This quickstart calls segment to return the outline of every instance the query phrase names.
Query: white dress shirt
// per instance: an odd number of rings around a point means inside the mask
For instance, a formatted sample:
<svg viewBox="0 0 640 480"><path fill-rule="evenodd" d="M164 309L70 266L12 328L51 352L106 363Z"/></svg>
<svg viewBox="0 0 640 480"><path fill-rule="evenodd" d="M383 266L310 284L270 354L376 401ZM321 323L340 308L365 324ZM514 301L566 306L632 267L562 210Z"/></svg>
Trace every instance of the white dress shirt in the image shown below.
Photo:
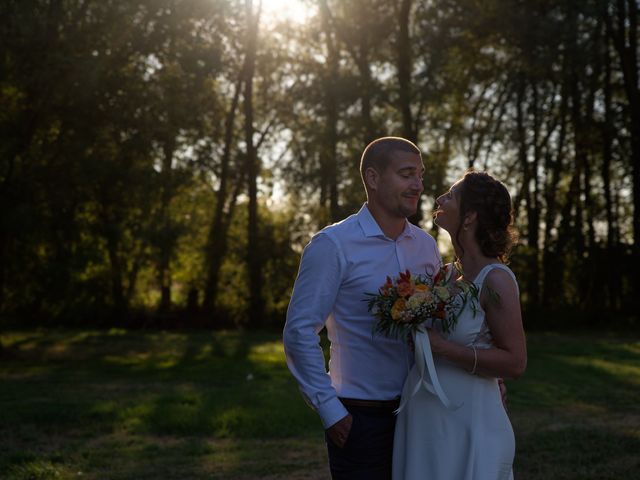
<svg viewBox="0 0 640 480"><path fill-rule="evenodd" d="M414 274L433 274L442 263L435 240L425 232L407 221L404 232L395 240L385 236L365 204L358 213L317 233L304 250L288 310L283 336L287 364L298 383L305 399L319 414L326 429L348 414L338 397L374 400L389 400L399 397L412 359L411 353L405 342L391 339L372 333L377 319L367 311L367 293L377 293L387 276L394 277L408 269ZM325 325L331 343L329 369L327 374L318 334Z"/></svg>

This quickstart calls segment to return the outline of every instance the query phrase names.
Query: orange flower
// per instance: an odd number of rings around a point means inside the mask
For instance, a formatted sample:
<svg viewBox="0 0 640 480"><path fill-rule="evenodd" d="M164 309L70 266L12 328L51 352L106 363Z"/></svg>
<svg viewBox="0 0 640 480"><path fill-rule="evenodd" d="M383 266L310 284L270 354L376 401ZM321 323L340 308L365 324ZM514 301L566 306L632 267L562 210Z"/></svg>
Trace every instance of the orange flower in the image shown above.
<svg viewBox="0 0 640 480"><path fill-rule="evenodd" d="M419 284L415 286L415 291L418 292L425 292L425 293L430 291L430 287L428 285L424 284Z"/></svg>
<svg viewBox="0 0 640 480"><path fill-rule="evenodd" d="M397 287L398 294L403 297L411 296L414 292L415 285L412 279L410 271L406 269L406 272L399 274L399 277Z"/></svg>
<svg viewBox="0 0 640 480"><path fill-rule="evenodd" d="M392 307L391 311L391 315L392 319L396 321L401 320L402 316L402 314L406 309L406 303L404 299L405 298L398 298Z"/></svg>
<svg viewBox="0 0 640 480"><path fill-rule="evenodd" d="M403 297L407 297L411 296L414 292L415 288L412 282L398 281L398 283L397 290L399 295Z"/></svg>
<svg viewBox="0 0 640 480"><path fill-rule="evenodd" d="M389 296L391 292L390 291L393 286L392 280L388 275L386 278L386 282L379 290L381 295L385 296Z"/></svg>
<svg viewBox="0 0 640 480"><path fill-rule="evenodd" d="M446 315L445 306L445 304L441 302L437 305L437 309L433 314L433 316L441 319L445 319Z"/></svg>
<svg viewBox="0 0 640 480"><path fill-rule="evenodd" d="M410 282L412 281L412 277L410 271L407 269L404 273L402 272L399 273L399 282Z"/></svg>

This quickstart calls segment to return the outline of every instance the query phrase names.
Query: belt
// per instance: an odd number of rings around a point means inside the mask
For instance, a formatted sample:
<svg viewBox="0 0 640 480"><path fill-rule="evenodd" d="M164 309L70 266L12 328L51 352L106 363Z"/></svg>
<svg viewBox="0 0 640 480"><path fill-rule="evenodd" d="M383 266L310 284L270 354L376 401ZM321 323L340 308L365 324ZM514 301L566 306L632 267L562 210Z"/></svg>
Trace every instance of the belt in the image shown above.
<svg viewBox="0 0 640 480"><path fill-rule="evenodd" d="M391 400L370 400L347 398L339 397L339 400L346 406L358 407L371 408L391 410L395 410L399 407L400 403L400 399L399 398Z"/></svg>

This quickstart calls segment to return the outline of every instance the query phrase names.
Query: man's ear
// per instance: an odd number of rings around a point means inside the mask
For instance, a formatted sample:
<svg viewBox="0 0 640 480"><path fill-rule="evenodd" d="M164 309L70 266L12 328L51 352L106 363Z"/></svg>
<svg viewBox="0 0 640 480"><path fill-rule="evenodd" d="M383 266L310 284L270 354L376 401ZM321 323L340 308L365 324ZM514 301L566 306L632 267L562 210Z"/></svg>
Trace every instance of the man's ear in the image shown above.
<svg viewBox="0 0 640 480"><path fill-rule="evenodd" d="M372 167L368 167L365 171L365 181L368 189L372 191L378 190L377 189L380 177L380 174Z"/></svg>

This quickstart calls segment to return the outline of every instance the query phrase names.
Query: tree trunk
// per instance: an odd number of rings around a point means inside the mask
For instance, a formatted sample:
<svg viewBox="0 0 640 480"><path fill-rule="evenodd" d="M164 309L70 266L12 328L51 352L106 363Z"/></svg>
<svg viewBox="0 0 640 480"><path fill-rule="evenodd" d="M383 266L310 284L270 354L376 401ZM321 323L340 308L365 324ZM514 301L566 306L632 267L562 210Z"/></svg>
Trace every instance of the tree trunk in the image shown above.
<svg viewBox="0 0 640 480"><path fill-rule="evenodd" d="M413 0L401 0L397 16L398 35L396 45L396 61L398 85L399 89L398 94L398 106L401 114L402 122L402 136L407 139L417 144L418 143L417 132L411 107L411 103L413 99L412 84L413 61L412 54L412 43L409 29L411 22L411 12L413 5ZM414 224L420 226L423 219L422 208L422 196L419 197L416 214L409 217L409 221Z"/></svg>
<svg viewBox="0 0 640 480"><path fill-rule="evenodd" d="M371 115L374 87L372 79L370 55L371 49L370 37L375 29L372 17L376 20L376 14L368 15L362 15L355 23L349 19L349 14L347 14L348 24L336 22L330 11L326 0L322 0L323 15L330 14L325 17L334 21L335 31L350 54L358 70L359 93L361 121L361 128L363 144L367 145L377 137L376 129ZM367 0L355 0L351 8L356 12L363 12L372 8L371 2ZM328 22L325 26L325 32L330 33L327 29Z"/></svg>
<svg viewBox="0 0 640 480"><path fill-rule="evenodd" d="M255 71L255 66L260 9L255 13L252 0L246 0L247 31L246 46L246 52L247 58L244 83L244 109L248 196L248 224L247 263L249 282L249 323L256 327L262 323L264 312L264 304L262 292L262 257L259 238L257 184L260 167L254 140L253 83Z"/></svg>
<svg viewBox="0 0 640 480"><path fill-rule="evenodd" d="M524 201L525 205L527 220L527 242L531 250L529 257L528 267L530 271L530 285L527 291L530 296L529 302L533 305L537 305L539 301L539 273L537 257L538 253L538 225L536 213L536 206L533 197L535 191L531 193L532 173L532 167L529 163L528 158L528 144L526 134L526 126L525 113L523 109L526 103L526 92L527 88L524 75L521 73L518 84L516 111L516 123L518 143L518 157L523 176L522 183L522 188L518 197ZM535 112L536 106L535 95L531 106ZM516 204L516 215L519 208L520 199ZM534 129L538 126L534 124Z"/></svg>
<svg viewBox="0 0 640 480"><path fill-rule="evenodd" d="M601 172L603 183L607 224L607 248L612 254L614 243L617 241L614 220L611 190L611 172L613 133L612 94L612 73L609 37L608 36L604 50L604 58L605 76L603 88L604 92L604 121L602 125L603 149L603 160Z"/></svg>
<svg viewBox="0 0 640 480"><path fill-rule="evenodd" d="M595 252L596 247L595 220L595 208L593 199L592 176L592 165L595 149L589 147L583 159L584 161L584 185L583 192L585 199L585 205L587 225L587 242L589 255ZM589 92L586 98L584 121L584 125L587 139L593 134L595 129L594 112L596 101L596 94L601 86L602 63L596 55L592 64L592 72L589 78ZM592 40L593 48L595 51L600 47L602 40L602 22L599 22ZM592 281L596 279L597 272L593 269L586 279L589 283L587 294L591 299L590 293L594 286ZM591 260L589 264L591 268L597 267L596 262Z"/></svg>
<svg viewBox="0 0 640 480"><path fill-rule="evenodd" d="M359 51L357 55L356 61L359 73L360 85L361 116L363 125L363 142L365 146L376 138L377 134L372 117L371 108L373 89L373 85L369 59L370 48L369 39L370 31L368 27L371 22L366 22L364 26L360 28L359 43Z"/></svg>
<svg viewBox="0 0 640 480"><path fill-rule="evenodd" d="M164 142L163 149L163 160L161 176L162 185L160 210L159 215L159 226L161 230L159 245L159 252L157 275L161 290L161 295L159 307L159 312L168 312L171 307L171 282L170 261L174 244L171 229L171 221L168 210L172 195L172 170L173 158L175 147L175 138L170 137Z"/></svg>
<svg viewBox="0 0 640 480"><path fill-rule="evenodd" d="M533 161L530 167L529 180L532 185L532 190L527 197L528 201L527 206L527 239L528 245L532 247L530 268L531 276L531 285L530 292L532 305L538 306L540 301L540 277L539 254L540 211L538 198L539 192L538 169L540 158L540 151L541 151L539 139L540 135L540 113L538 93L538 87L534 84L532 88L533 132Z"/></svg>
<svg viewBox="0 0 640 480"><path fill-rule="evenodd" d="M321 164L323 168L322 176L324 180L324 202L329 201L329 221L334 222L339 220L338 183L337 154L338 133L337 129L338 117L337 81L339 73L339 56L335 40L334 31L331 25L331 14L326 0L321 0L320 5L320 10L322 25L325 34L327 53L327 68L325 72L324 85L325 127L324 135L325 139L324 146L321 151ZM326 207L326 202L321 204Z"/></svg>
<svg viewBox="0 0 640 480"><path fill-rule="evenodd" d="M565 254L570 246L574 226L572 224L572 213L574 209L576 201L578 202L580 173L578 167L576 158L574 158L574 164L573 175L569 187L568 193L560 215L561 222L558 229L558 236L556 244L556 266L559 277L555 280L560 283L561 288L556 292L556 296L560 297L558 303L561 304L565 303L567 290L564 288L565 282L572 281L575 279L575 275L567 275L565 272Z"/></svg>
<svg viewBox="0 0 640 480"><path fill-rule="evenodd" d="M625 90L630 112L631 163L633 196L633 248L634 264L640 264L640 86L638 82L639 73L638 56L638 7L637 0L617 0L614 8L617 12L615 19L617 28L613 28L613 20L610 15L606 15L607 26L616 49L621 67ZM634 268L633 275L634 291L640 291L640 269Z"/></svg>
<svg viewBox="0 0 640 480"><path fill-rule="evenodd" d="M617 250L616 245L618 241L617 237L611 188L611 173L613 133L612 94L612 76L610 34L607 27L607 36L605 40L603 61L605 74L603 89L604 93L604 118L601 131L603 142L601 173L603 184L607 228L606 245L606 255L614 265L618 265ZM620 299L621 287L619 283L619 275L611 268L606 270L608 280L605 287L609 293L609 308L619 309L621 305Z"/></svg>
<svg viewBox="0 0 640 480"><path fill-rule="evenodd" d="M559 280L559 265L558 244L552 245L552 233L556 226L557 210L557 189L564 166L564 149L567 127L568 94L566 81L564 81L561 89L560 122L560 129L555 157L552 161L553 155L550 151L547 155L547 161L545 165L545 171L551 175L551 181L546 183L544 196L546 207L544 225L543 275L542 290L542 305L547 308L552 307L556 296L556 292L560 290L563 284Z"/></svg>
<svg viewBox="0 0 640 480"><path fill-rule="evenodd" d="M0 315L3 311L5 306L4 301L5 292L6 266L8 262L4 260L7 258L6 252L7 248L7 235L3 224L1 229L0 227ZM0 222L4 221L0 216Z"/></svg>
<svg viewBox="0 0 640 480"><path fill-rule="evenodd" d="M575 245L577 257L580 261L584 256L585 250L585 241L583 229L584 223L584 212L583 203L580 198L582 179L584 172L584 167L587 161L587 147L585 144L586 127L582 121L581 104L581 91L576 71L572 76L572 107L571 111L574 136L574 143L576 174L578 178L577 190L575 192L575 216L574 231Z"/></svg>
<svg viewBox="0 0 640 480"><path fill-rule="evenodd" d="M215 301L220 269L226 252L227 234L231 216L226 207L228 199L228 188L230 177L230 169L231 153L234 139L235 125L235 120L242 88L242 73L236 84L233 98L225 119L224 147L219 172L219 187L216 193L216 203L213 217L209 230L205 257L206 261L207 277L205 285L202 306L203 311L209 313L215 311Z"/></svg>
<svg viewBox="0 0 640 480"><path fill-rule="evenodd" d="M397 65L397 69L399 93L399 107L402 119L402 133L404 137L414 142L417 140L414 128L413 114L411 109L412 93L412 65L411 42L409 27L411 22L410 15L413 4L413 0L401 0L398 15Z"/></svg>
<svg viewBox="0 0 640 480"><path fill-rule="evenodd" d="M119 253L118 254L119 243L116 232L107 232L106 238L107 244L107 248L110 264L111 290L112 300L115 311L118 315L126 313L127 308L123 285L123 269L121 259ZM107 230L109 227L107 224Z"/></svg>

